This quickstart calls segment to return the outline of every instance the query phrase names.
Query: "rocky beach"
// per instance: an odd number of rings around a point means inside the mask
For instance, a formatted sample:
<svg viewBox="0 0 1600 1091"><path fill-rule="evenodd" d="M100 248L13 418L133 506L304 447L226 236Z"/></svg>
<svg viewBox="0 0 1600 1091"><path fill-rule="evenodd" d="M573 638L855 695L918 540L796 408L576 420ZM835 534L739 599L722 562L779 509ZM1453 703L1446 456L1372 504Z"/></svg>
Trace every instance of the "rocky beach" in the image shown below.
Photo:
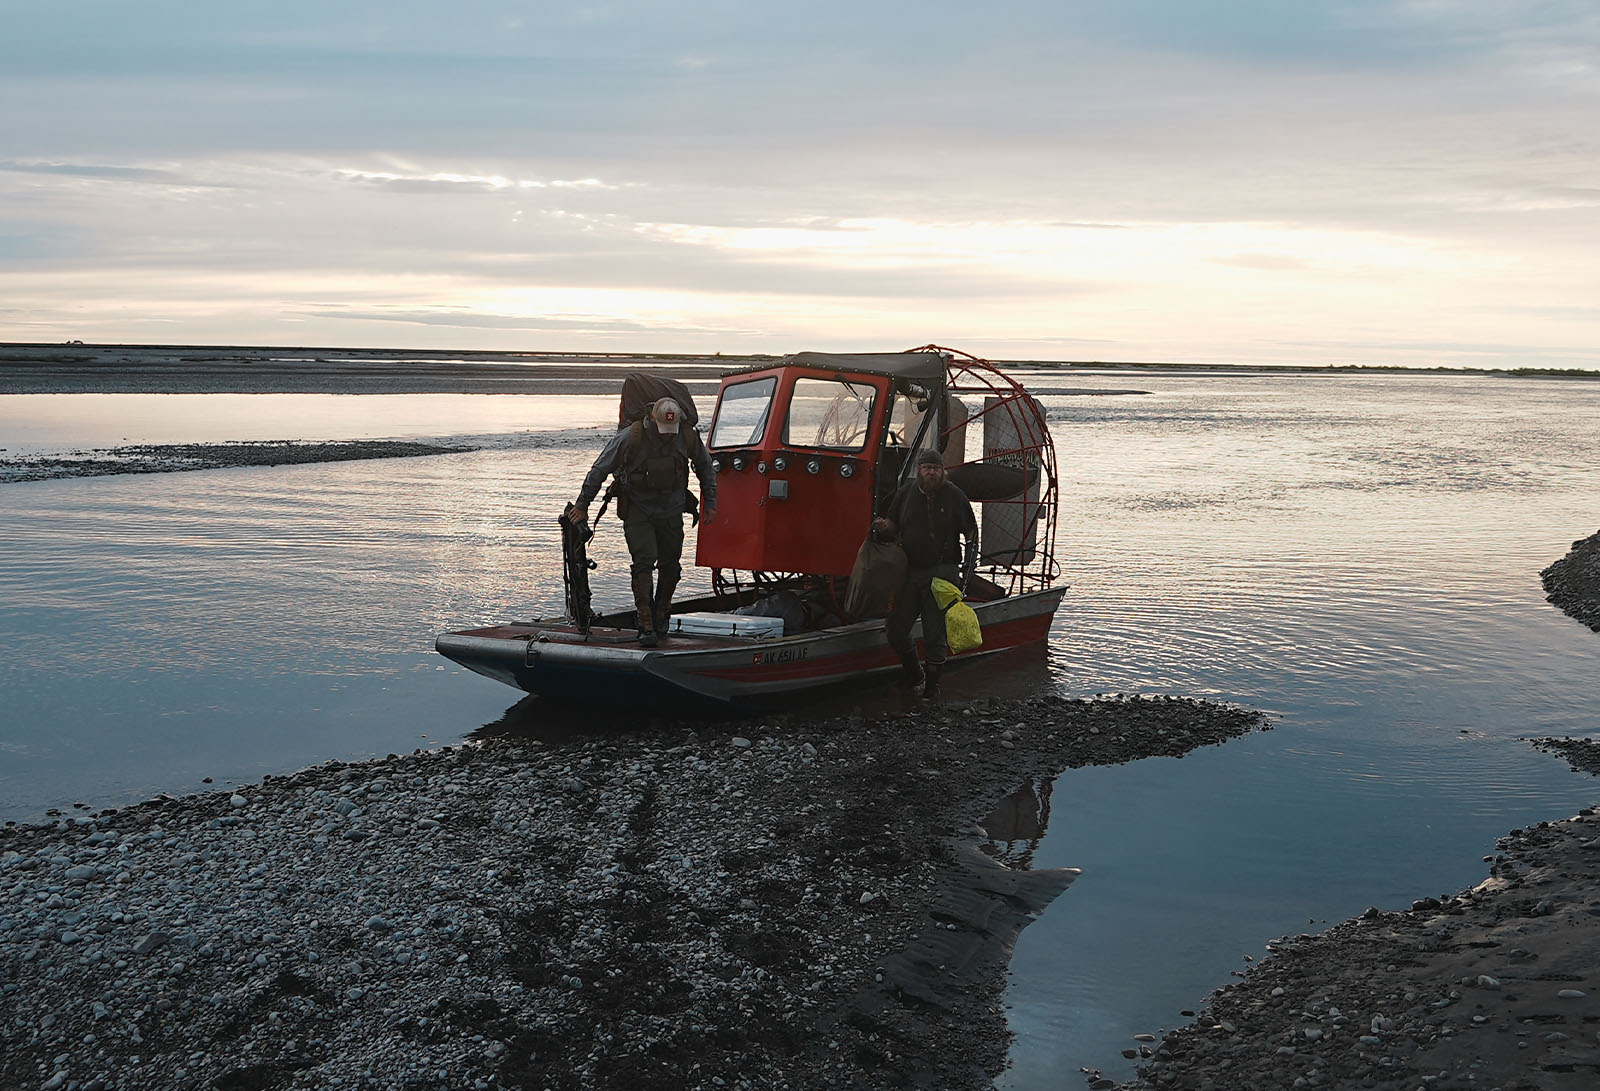
<svg viewBox="0 0 1600 1091"><path fill-rule="evenodd" d="M889 718L775 719L725 724L666 722L554 742L501 738L354 765L326 765L248 786L4 829L0 842L0 1086L22 1088L635 1088L984 1087L1003 1066L1009 1039L1000 996L1015 934L1072 881L1073 871L1024 871L998 860L1017 788L1080 764L1169 759L1269 725L1253 711L1175 698L1039 699L909 709Z"/></svg>
<svg viewBox="0 0 1600 1091"><path fill-rule="evenodd" d="M1541 575L1548 600L1569 615L1595 631L1600 633L1600 531L1590 537L1574 541L1569 553L1546 568Z"/></svg>

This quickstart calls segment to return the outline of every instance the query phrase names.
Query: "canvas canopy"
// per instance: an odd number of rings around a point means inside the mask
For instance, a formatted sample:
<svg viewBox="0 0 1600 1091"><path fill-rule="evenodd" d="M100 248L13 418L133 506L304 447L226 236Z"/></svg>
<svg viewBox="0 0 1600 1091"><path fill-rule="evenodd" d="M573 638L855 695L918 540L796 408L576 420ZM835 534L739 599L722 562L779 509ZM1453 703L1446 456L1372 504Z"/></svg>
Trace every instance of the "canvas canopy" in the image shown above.
<svg viewBox="0 0 1600 1091"><path fill-rule="evenodd" d="M943 386L946 374L946 361L939 353L918 351L901 353L847 354L812 352L801 352L763 363L725 373L723 377L770 370L777 367L793 366L840 372L888 376L927 385L931 388Z"/></svg>
<svg viewBox="0 0 1600 1091"><path fill-rule="evenodd" d="M842 354L811 352L802 352L784 358L782 364L830 370L881 375L932 384L943 384L947 364L942 356L933 352L914 352L871 354Z"/></svg>

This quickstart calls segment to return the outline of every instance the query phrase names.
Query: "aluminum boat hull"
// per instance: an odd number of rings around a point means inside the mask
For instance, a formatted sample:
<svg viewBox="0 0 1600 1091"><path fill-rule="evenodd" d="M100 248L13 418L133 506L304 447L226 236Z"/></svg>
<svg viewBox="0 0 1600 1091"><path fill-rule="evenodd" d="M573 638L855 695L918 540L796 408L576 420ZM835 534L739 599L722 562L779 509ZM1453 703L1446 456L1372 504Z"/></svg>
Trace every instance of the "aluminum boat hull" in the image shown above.
<svg viewBox="0 0 1600 1091"><path fill-rule="evenodd" d="M901 669L898 656L886 643L884 618L781 637L674 635L657 648L640 648L633 630L595 624L585 636L566 618L550 621L517 622L443 634L436 639L436 651L471 670L527 692L550 698L621 703L657 697L693 697L731 705L765 705L789 695L868 679ZM1044 640L1066 587L1059 586L972 604L983 630L982 646L950 657L955 664ZM920 626L913 633L920 643Z"/></svg>

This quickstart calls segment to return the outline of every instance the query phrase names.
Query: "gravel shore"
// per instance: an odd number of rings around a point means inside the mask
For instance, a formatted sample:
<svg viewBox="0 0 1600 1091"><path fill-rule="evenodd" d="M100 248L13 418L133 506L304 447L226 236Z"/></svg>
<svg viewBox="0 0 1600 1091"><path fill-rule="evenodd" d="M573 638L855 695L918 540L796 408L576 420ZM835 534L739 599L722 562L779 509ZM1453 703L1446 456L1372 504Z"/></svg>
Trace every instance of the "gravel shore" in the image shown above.
<svg viewBox="0 0 1600 1091"><path fill-rule="evenodd" d="M1335 1088L1461 1088L1589 1091L1600 1083L1600 891L1600 817L1587 807L1572 818L1512 832L1501 839L1486 881L1461 893L1418 899L1409 909L1384 912L1375 908L1320 935L1282 938L1269 945L1274 955L1251 968L1243 982L1216 992L1194 1023L1167 1036L1126 1089ZM1091 1078L1091 1087L1115 1087L1114 1081Z"/></svg>
<svg viewBox="0 0 1600 1091"><path fill-rule="evenodd" d="M134 445L49 456L25 456L0 460L0 483L121 474L159 473L246 466L271 466L457 453L471 448L399 441L283 442L235 442L215 444Z"/></svg>
<svg viewBox="0 0 1600 1091"><path fill-rule="evenodd" d="M1074 878L1072 870L1015 871L999 861L1005 797L1069 766L1175 755L1267 726L1257 712L1177 698L1036 699L916 707L891 718L661 724L552 742L505 738L354 765L325 765L249 787L0 830L0 1086L8 1088L638 1088L985 1087L1004 1064L1009 1037L1000 1004L1009 952L1018 931Z"/></svg>
<svg viewBox="0 0 1600 1091"><path fill-rule="evenodd" d="M1575 541L1567 555L1543 570L1541 576L1548 600L1569 615L1595 631L1600 632L1600 531L1588 538Z"/></svg>

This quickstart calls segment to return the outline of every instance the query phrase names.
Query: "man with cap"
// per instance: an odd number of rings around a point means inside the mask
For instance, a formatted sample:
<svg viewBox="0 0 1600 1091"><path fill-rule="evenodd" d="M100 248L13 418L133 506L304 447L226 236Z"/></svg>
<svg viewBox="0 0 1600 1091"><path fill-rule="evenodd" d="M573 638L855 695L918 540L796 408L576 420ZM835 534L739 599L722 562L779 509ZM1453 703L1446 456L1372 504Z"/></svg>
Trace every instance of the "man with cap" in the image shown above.
<svg viewBox="0 0 1600 1091"><path fill-rule="evenodd" d="M618 507L632 563L630 568L640 645L654 648L667 634L672 597L680 578L684 532L681 520L688 507L688 467L692 465L701 487L707 521L714 517L716 505L716 476L704 444L695 428L681 429L682 409L672 398L660 398L643 418L618 431L603 449L586 476L575 504L575 521L587 522L587 509L608 475L616 475Z"/></svg>
<svg viewBox="0 0 1600 1091"><path fill-rule="evenodd" d="M948 479L940 452L927 448L917 456L915 480L900 487L884 513L898 527L907 560L908 572L905 586L895 598L887 623L888 642L900 654L905 670L899 685L907 690L923 685L923 697L930 700L938 698L941 672L948 652L944 613L934 598L930 582L939 577L965 589L976 568L978 533L973 509L966 495ZM920 665L910 633L919 616L922 621L926 667Z"/></svg>

